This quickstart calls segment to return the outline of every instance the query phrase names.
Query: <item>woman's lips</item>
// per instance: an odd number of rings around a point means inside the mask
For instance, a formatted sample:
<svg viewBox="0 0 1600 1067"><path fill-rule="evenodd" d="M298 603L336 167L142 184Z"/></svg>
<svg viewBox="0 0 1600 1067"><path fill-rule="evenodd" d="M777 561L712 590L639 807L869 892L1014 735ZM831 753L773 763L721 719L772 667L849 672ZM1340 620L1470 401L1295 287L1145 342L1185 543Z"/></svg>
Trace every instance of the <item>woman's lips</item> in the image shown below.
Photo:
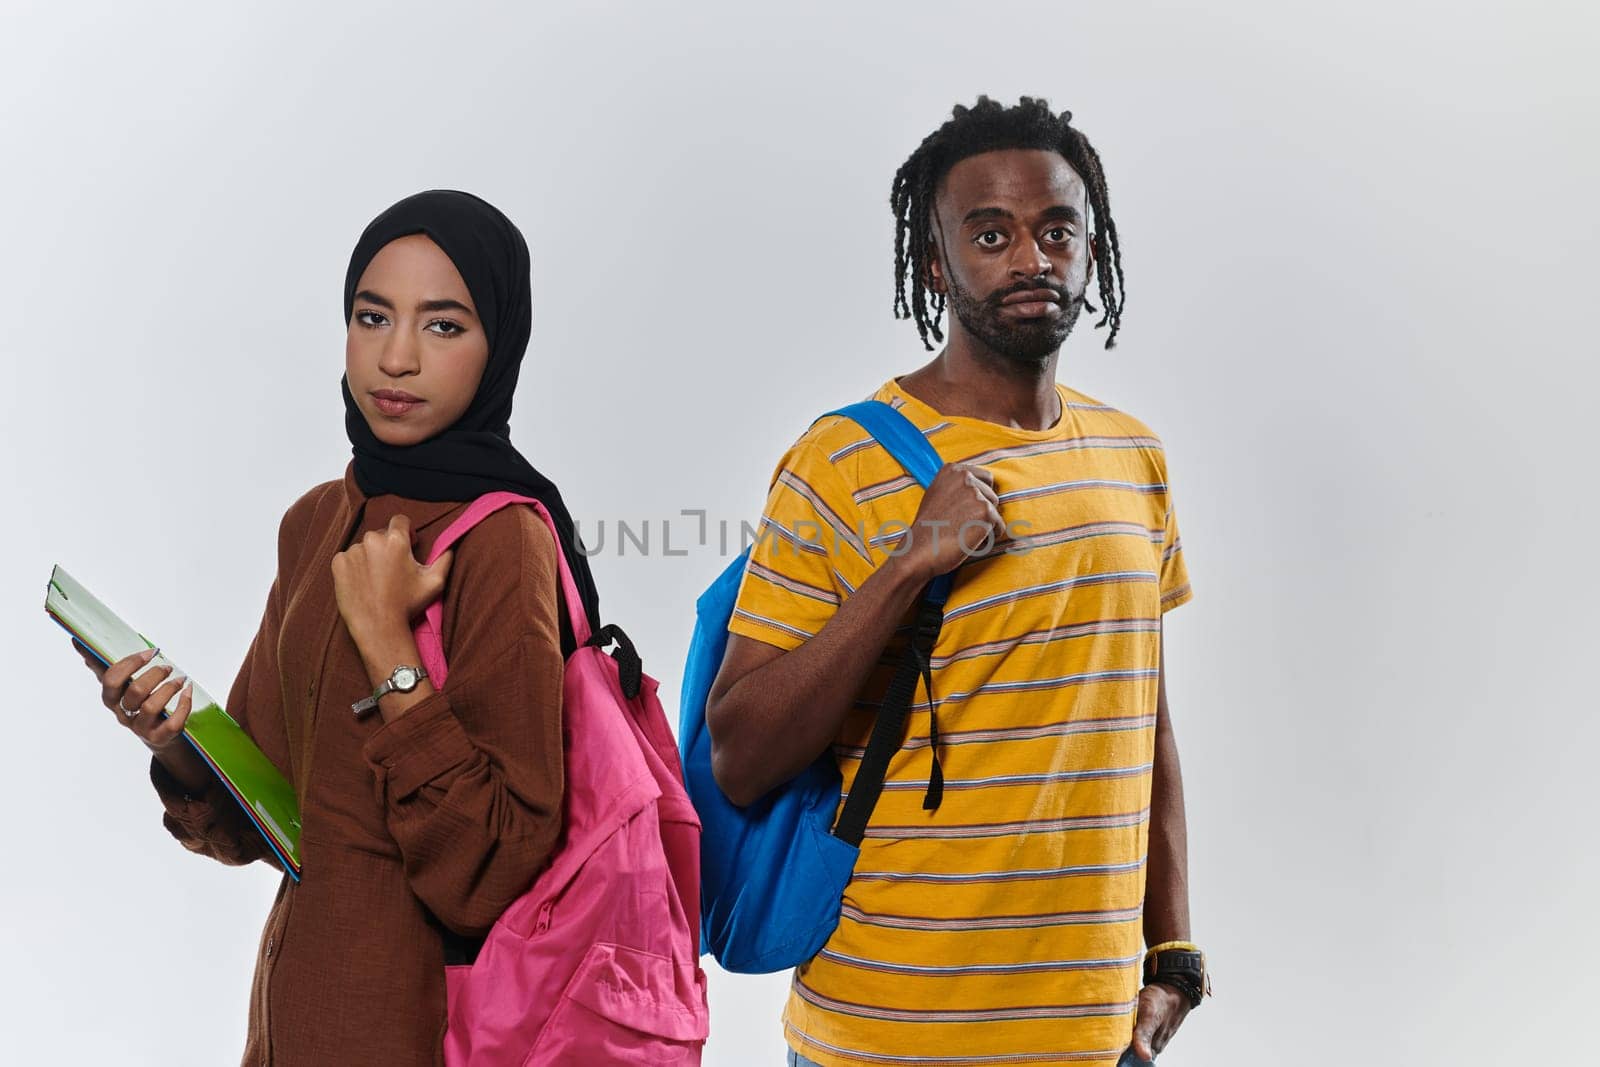
<svg viewBox="0 0 1600 1067"><path fill-rule="evenodd" d="M393 390L377 390L370 394L375 404L382 413L389 416L402 416L420 406L425 401L410 394Z"/></svg>

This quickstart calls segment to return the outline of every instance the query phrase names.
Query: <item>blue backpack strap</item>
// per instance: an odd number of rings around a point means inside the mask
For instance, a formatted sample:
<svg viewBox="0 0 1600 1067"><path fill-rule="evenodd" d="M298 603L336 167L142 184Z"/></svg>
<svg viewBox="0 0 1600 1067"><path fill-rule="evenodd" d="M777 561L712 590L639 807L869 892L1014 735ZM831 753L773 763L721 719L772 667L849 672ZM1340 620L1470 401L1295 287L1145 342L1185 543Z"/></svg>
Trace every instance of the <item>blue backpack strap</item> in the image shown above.
<svg viewBox="0 0 1600 1067"><path fill-rule="evenodd" d="M896 408L882 401L866 400L826 413L845 417L859 424L926 489L944 463L942 459L921 430Z"/></svg>
<svg viewBox="0 0 1600 1067"><path fill-rule="evenodd" d="M930 657L943 622L943 609L953 582L953 574L947 573L934 578L923 593L905 655L888 685L850 792L835 824L834 835L858 847L884 785L889 761L901 745L905 721L919 676L926 686L930 702L929 744L932 761L923 807L930 811L941 804L944 780L939 751L937 704L933 694ZM849 418L868 432L925 490L945 463L923 432L898 409L881 401L867 400L825 413Z"/></svg>
<svg viewBox="0 0 1600 1067"><path fill-rule="evenodd" d="M922 431L894 406L878 400L866 400L828 412L823 416L838 415L854 421L869 433L925 490L945 463ZM927 598L940 605L946 601L952 582L952 575L946 574L935 579L928 588Z"/></svg>

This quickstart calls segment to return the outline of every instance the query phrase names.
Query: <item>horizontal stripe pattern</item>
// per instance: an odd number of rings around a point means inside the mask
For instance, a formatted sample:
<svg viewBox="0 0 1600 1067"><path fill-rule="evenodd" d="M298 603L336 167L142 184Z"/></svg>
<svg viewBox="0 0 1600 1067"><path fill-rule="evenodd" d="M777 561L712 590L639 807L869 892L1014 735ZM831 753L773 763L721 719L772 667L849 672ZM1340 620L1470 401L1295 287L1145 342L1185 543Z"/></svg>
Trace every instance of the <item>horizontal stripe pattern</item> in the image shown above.
<svg viewBox="0 0 1600 1067"><path fill-rule="evenodd" d="M944 917L926 917L869 913L847 902L841 909L841 920L865 925L904 930L973 931L996 930L1031 930L1054 926L1077 925L1107 925L1141 921L1142 907L1091 911L1056 912L1020 915L1011 914Z"/></svg>
<svg viewBox="0 0 1600 1067"><path fill-rule="evenodd" d="M832 935L818 955L797 969L785 1015L790 1044L827 1067L859 1064L1114 1063L1128 1042L1137 992L1163 613L1191 596L1161 442L1146 427L1117 409L1060 386L1063 418L1048 431L1017 430L937 413L889 382L876 395L900 408L949 462L977 462L993 472L1012 540L969 557L957 571L931 661L932 687L918 683L901 748L894 753ZM754 545L730 631L790 650L816 634L887 558L915 516L922 492L877 443L847 419L820 419L785 456L771 486L760 529L777 528ZM907 634L908 612L854 702L833 747L849 796L879 702ZM944 790L938 807L924 810L936 721ZM795 544L797 531L821 531L823 544Z"/></svg>

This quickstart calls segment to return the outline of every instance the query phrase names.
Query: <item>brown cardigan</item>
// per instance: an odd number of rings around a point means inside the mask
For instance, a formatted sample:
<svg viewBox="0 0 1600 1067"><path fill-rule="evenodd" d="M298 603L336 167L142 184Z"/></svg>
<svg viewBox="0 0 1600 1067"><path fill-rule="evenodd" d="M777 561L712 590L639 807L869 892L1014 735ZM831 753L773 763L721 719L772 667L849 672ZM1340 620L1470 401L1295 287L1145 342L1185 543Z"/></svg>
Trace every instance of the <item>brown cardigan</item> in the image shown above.
<svg viewBox="0 0 1600 1067"><path fill-rule="evenodd" d="M467 937L482 936L508 904L529 887L559 836L562 788L561 657L555 540L531 508L509 508L492 515L458 544L444 599L443 636L450 669L446 687L386 726L375 712L357 719L349 707L372 687L335 604L330 560L361 532L383 528L397 512L412 519L420 558L465 505L362 496L348 468L343 479L314 487L289 509L280 526L278 570L259 629L227 701L227 709L296 788L301 806L303 879L297 886L285 875L262 934L253 985L244 1064L322 1067L335 1064L432 1065L439 1063L445 1022L444 929ZM189 849L230 864L276 861L257 831L219 786L194 800L155 762L151 774L166 808L165 825Z"/></svg>

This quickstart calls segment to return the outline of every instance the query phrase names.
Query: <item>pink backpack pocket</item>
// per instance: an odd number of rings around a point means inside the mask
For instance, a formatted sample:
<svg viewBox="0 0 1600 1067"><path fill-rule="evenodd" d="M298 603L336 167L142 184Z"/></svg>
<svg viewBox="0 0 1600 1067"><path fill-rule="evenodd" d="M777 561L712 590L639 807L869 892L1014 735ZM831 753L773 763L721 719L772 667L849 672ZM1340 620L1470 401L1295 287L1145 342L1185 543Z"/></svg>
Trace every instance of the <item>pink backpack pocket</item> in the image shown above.
<svg viewBox="0 0 1600 1067"><path fill-rule="evenodd" d="M699 822L684 790L675 746L651 678L642 674L628 638L612 625L593 635L564 556L558 554L562 597L579 647L566 662L563 686L564 790L562 834L546 868L497 921L472 965L446 968L448 1024L443 1053L447 1067L628 1064L698 1065L709 1027L705 977L698 964ZM508 493L492 493L478 499L434 544L429 563L490 513L512 504L531 505L559 539L549 515L537 501ZM448 674L441 638L442 604L434 603L414 630L425 668L441 688ZM615 658L602 650L614 638L620 647Z"/></svg>

